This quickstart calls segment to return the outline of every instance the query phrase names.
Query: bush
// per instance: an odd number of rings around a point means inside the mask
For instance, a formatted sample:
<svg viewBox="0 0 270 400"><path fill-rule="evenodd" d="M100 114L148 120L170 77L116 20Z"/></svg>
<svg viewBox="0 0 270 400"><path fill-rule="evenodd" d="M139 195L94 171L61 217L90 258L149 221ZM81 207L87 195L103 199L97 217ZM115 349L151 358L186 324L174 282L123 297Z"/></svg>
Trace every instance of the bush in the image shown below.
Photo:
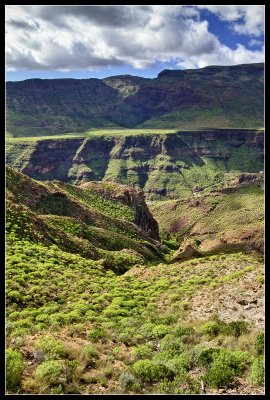
<svg viewBox="0 0 270 400"><path fill-rule="evenodd" d="M132 350L132 354L138 359L148 358L151 357L152 352L150 347L147 345L141 344L143 345L138 345L138 346L133 348Z"/></svg>
<svg viewBox="0 0 270 400"><path fill-rule="evenodd" d="M218 361L216 361L206 373L204 377L205 382L212 387L216 388L220 388L225 386L226 385L227 385L233 381L235 377L235 373L233 369L225 365L224 365Z"/></svg>
<svg viewBox="0 0 270 400"><path fill-rule="evenodd" d="M164 369L165 368L160 365L155 364L153 361L147 360L139 360L132 366L132 370L135 376L140 379L144 382L151 383L159 380L164 374Z"/></svg>
<svg viewBox="0 0 270 400"><path fill-rule="evenodd" d="M204 367L208 367L213 361L215 355L217 355L220 351L220 349L214 348L206 348L208 349L203 349L200 353L198 357L198 364Z"/></svg>
<svg viewBox="0 0 270 400"><path fill-rule="evenodd" d="M107 340L107 332L101 327L97 327L87 332L87 338L94 342L96 342L100 340L103 342L106 342Z"/></svg>
<svg viewBox="0 0 270 400"><path fill-rule="evenodd" d="M264 350L264 333L259 333L256 338L255 344L254 346L257 353L259 355L263 354Z"/></svg>
<svg viewBox="0 0 270 400"><path fill-rule="evenodd" d="M99 358L99 354L97 350L94 346L90 345L86 345L82 350L80 356L80 361L84 362L88 368L89 367L94 366L95 360Z"/></svg>
<svg viewBox="0 0 270 400"><path fill-rule="evenodd" d="M152 331L152 336L155 338L161 338L168 334L170 334L172 332L172 328L170 326L164 325L158 325L154 327Z"/></svg>
<svg viewBox="0 0 270 400"><path fill-rule="evenodd" d="M171 371L176 375L181 372L184 372L188 370L189 362L189 358L187 354L183 353L179 355L175 357L174 357L167 362L166 365L170 371Z"/></svg>
<svg viewBox="0 0 270 400"><path fill-rule="evenodd" d="M52 359L62 358L66 356L67 352L63 344L60 342L51 337L45 337L38 341L36 347L39 349L43 350L45 354L47 360Z"/></svg>
<svg viewBox="0 0 270 400"><path fill-rule="evenodd" d="M10 390L15 391L19 389L21 383L22 373L24 369L24 363L23 358L19 350L10 348L6 350L6 386L7 390Z"/></svg>
<svg viewBox="0 0 270 400"><path fill-rule="evenodd" d="M46 385L49 386L59 383L59 379L62 372L62 367L59 361L51 360L50 361L46 361L41 364L40 364L36 370L35 375L37 379L41 383Z"/></svg>
<svg viewBox="0 0 270 400"><path fill-rule="evenodd" d="M262 386L264 383L264 375L265 371L264 360L264 356L262 355L263 356L256 357L251 367L251 375L250 373L251 382L256 385Z"/></svg>
<svg viewBox="0 0 270 400"><path fill-rule="evenodd" d="M244 321L233 321L229 323L224 327L224 333L238 337L242 335L243 333L247 333L248 331L248 323Z"/></svg>
<svg viewBox="0 0 270 400"><path fill-rule="evenodd" d="M131 389L136 383L137 385L137 380L135 376L133 374L126 372L122 372L119 378L119 381L122 387L126 389Z"/></svg>
<svg viewBox="0 0 270 400"><path fill-rule="evenodd" d="M251 357L249 353L245 352L237 351L239 352L233 352L221 349L219 352L212 352L212 360L210 368L205 375L205 381L211 386L216 388L220 388L233 382L236 376L242 373L243 371L251 361Z"/></svg>
<svg viewBox="0 0 270 400"><path fill-rule="evenodd" d="M214 337L218 335L220 331L220 327L218 323L215 321L210 321L205 323L204 323L201 328L201 329L204 334L208 334L209 336Z"/></svg>

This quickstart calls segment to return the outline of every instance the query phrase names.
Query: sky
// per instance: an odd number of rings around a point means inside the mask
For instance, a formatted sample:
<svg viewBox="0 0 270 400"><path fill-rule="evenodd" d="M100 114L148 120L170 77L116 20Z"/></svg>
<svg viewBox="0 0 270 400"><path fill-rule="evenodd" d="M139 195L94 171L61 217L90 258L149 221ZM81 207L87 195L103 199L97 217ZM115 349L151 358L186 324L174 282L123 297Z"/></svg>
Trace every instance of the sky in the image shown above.
<svg viewBox="0 0 270 400"><path fill-rule="evenodd" d="M5 41L6 45L6 81L12 81L33 78L102 78L115 75L126 74L155 78L163 69L181 69L202 68L209 65L229 65L264 62L264 5L239 5L223 6L213 5L203 6L163 5L98 6L6 5Z"/></svg>

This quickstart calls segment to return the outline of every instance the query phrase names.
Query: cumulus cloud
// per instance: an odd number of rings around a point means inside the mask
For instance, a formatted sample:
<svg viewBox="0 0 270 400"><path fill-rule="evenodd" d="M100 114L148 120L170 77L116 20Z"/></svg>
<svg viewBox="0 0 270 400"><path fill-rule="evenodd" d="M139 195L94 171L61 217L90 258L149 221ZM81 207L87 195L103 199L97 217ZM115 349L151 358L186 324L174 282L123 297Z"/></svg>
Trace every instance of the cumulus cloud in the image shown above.
<svg viewBox="0 0 270 400"><path fill-rule="evenodd" d="M264 5L227 5L222 6L216 5L209 5L207 6L197 6L201 9L206 9L211 12L217 15L220 19L224 21L228 21L232 30L237 33L241 34L259 36L264 33Z"/></svg>
<svg viewBox="0 0 270 400"><path fill-rule="evenodd" d="M136 68L148 68L154 66L157 61L172 62L183 68L201 67L211 64L225 65L250 62L261 62L264 58L264 50L252 51L239 44L235 50L221 44L218 38L209 31L208 22L202 19L200 13L200 8L193 6L34 6L6 6L6 64L8 70L30 69L35 70L54 70L65 71L77 69L94 70L109 66L130 65ZM233 6L229 10L223 6L207 6L210 12L219 12L219 17L234 23L234 29L245 31L250 30L255 35L255 31L261 29L261 15L257 13L252 25L250 21L251 15L248 6ZM244 11L236 7L246 7ZM222 7L217 10L210 7Z"/></svg>

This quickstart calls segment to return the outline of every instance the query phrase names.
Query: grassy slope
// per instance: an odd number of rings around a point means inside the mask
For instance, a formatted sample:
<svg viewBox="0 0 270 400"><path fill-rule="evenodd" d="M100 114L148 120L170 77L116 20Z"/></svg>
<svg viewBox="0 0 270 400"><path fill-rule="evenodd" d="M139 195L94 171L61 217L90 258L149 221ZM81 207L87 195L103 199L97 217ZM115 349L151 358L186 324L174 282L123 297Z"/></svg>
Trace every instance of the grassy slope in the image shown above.
<svg viewBox="0 0 270 400"><path fill-rule="evenodd" d="M47 247L41 244L9 238L7 250L7 344L9 348L20 350L26 365L22 376L20 393L83 393L87 394L148 393L170 393L187 394L200 392L200 379L204 381L207 393L217 392L215 380L206 377L211 371L211 358L205 358L207 349L219 348L235 367L229 366L231 373L228 381L237 383L232 386L237 393L262 393L262 387L252 380L252 366L260 351L256 345L257 336L262 330L263 307L260 303L263 290L263 269L259 259L241 254L217 256L171 265L160 264L152 267L139 266L120 276L115 275L113 271L106 271L96 262L77 255L64 252L54 245ZM248 314L239 296L233 297L230 290L233 284L244 298L248 286L253 295L248 297L253 308ZM217 301L211 313L211 305L204 301L200 316L197 315L198 303L196 296L203 292ZM232 322L232 315L226 317L226 310L238 306L235 320L244 317L248 324ZM60 371L60 376L49 371L48 360L54 360ZM219 387L223 387L224 366L224 360L218 380ZM47 375L35 375L42 368L48 369ZM203 322L207 320L212 320L213 332ZM145 360L150 369L137 363L141 359ZM226 324L219 322L218 317L226 320ZM224 303L221 307L218 295Z"/></svg>
<svg viewBox="0 0 270 400"><path fill-rule="evenodd" d="M234 248L253 248L263 252L264 212L264 191L262 187L254 184L245 184L238 187L234 187L230 193L215 192L207 194L198 194L192 197L181 200L176 200L157 202L149 205L151 211L159 224L161 233L165 235L169 233L172 237L176 236L180 240L186 237L190 237L200 242L199 250L205 252L233 251Z"/></svg>

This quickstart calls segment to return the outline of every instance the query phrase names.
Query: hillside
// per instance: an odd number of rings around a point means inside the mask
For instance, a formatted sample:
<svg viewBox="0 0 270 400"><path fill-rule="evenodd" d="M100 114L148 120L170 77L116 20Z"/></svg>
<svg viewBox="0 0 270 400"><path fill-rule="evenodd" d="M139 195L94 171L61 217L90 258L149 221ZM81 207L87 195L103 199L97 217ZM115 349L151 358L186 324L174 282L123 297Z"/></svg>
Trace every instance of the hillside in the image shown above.
<svg viewBox="0 0 270 400"><path fill-rule="evenodd" d="M194 70L165 70L160 73L157 78L149 79L126 75L110 77L103 79L32 79L16 82L6 82L6 111L7 131L8 135L16 137L50 135L69 132L82 132L92 128L111 127L123 127L132 128L136 127L155 128L198 129L205 127L220 128L260 128L264 126L264 63L231 66L211 66Z"/></svg>
<svg viewBox="0 0 270 400"><path fill-rule="evenodd" d="M56 244L60 249L89 258L99 260L102 264L118 273L122 272L138 262L146 262L161 257L158 226L149 211L141 193L122 185L93 182L79 188L57 181L40 183L12 169L7 166L7 231L22 240L28 240L46 245Z"/></svg>
<svg viewBox="0 0 270 400"><path fill-rule="evenodd" d="M179 260L187 258L193 258L202 254L224 253L238 251L255 251L263 254L264 250L264 197L263 178L261 174L240 174L237 178L228 183L228 187L208 193L197 192L193 197L180 200L171 200L155 202L149 205L151 211L158 222L162 237L181 244L180 249L175 252L174 259Z"/></svg>
<svg viewBox="0 0 270 400"><path fill-rule="evenodd" d="M127 130L125 135L121 130L116 134L111 131L96 133L87 137L77 137L26 139L9 139L6 143L6 160L8 164L35 179L44 180L59 180L77 185L94 180L99 181L112 181L128 185L143 191L148 200L182 198L191 196L195 191L208 191L221 188L239 173L243 172L258 173L263 170L264 154L264 132L260 130L209 129L198 131L183 131L175 132L168 130L161 133Z"/></svg>

